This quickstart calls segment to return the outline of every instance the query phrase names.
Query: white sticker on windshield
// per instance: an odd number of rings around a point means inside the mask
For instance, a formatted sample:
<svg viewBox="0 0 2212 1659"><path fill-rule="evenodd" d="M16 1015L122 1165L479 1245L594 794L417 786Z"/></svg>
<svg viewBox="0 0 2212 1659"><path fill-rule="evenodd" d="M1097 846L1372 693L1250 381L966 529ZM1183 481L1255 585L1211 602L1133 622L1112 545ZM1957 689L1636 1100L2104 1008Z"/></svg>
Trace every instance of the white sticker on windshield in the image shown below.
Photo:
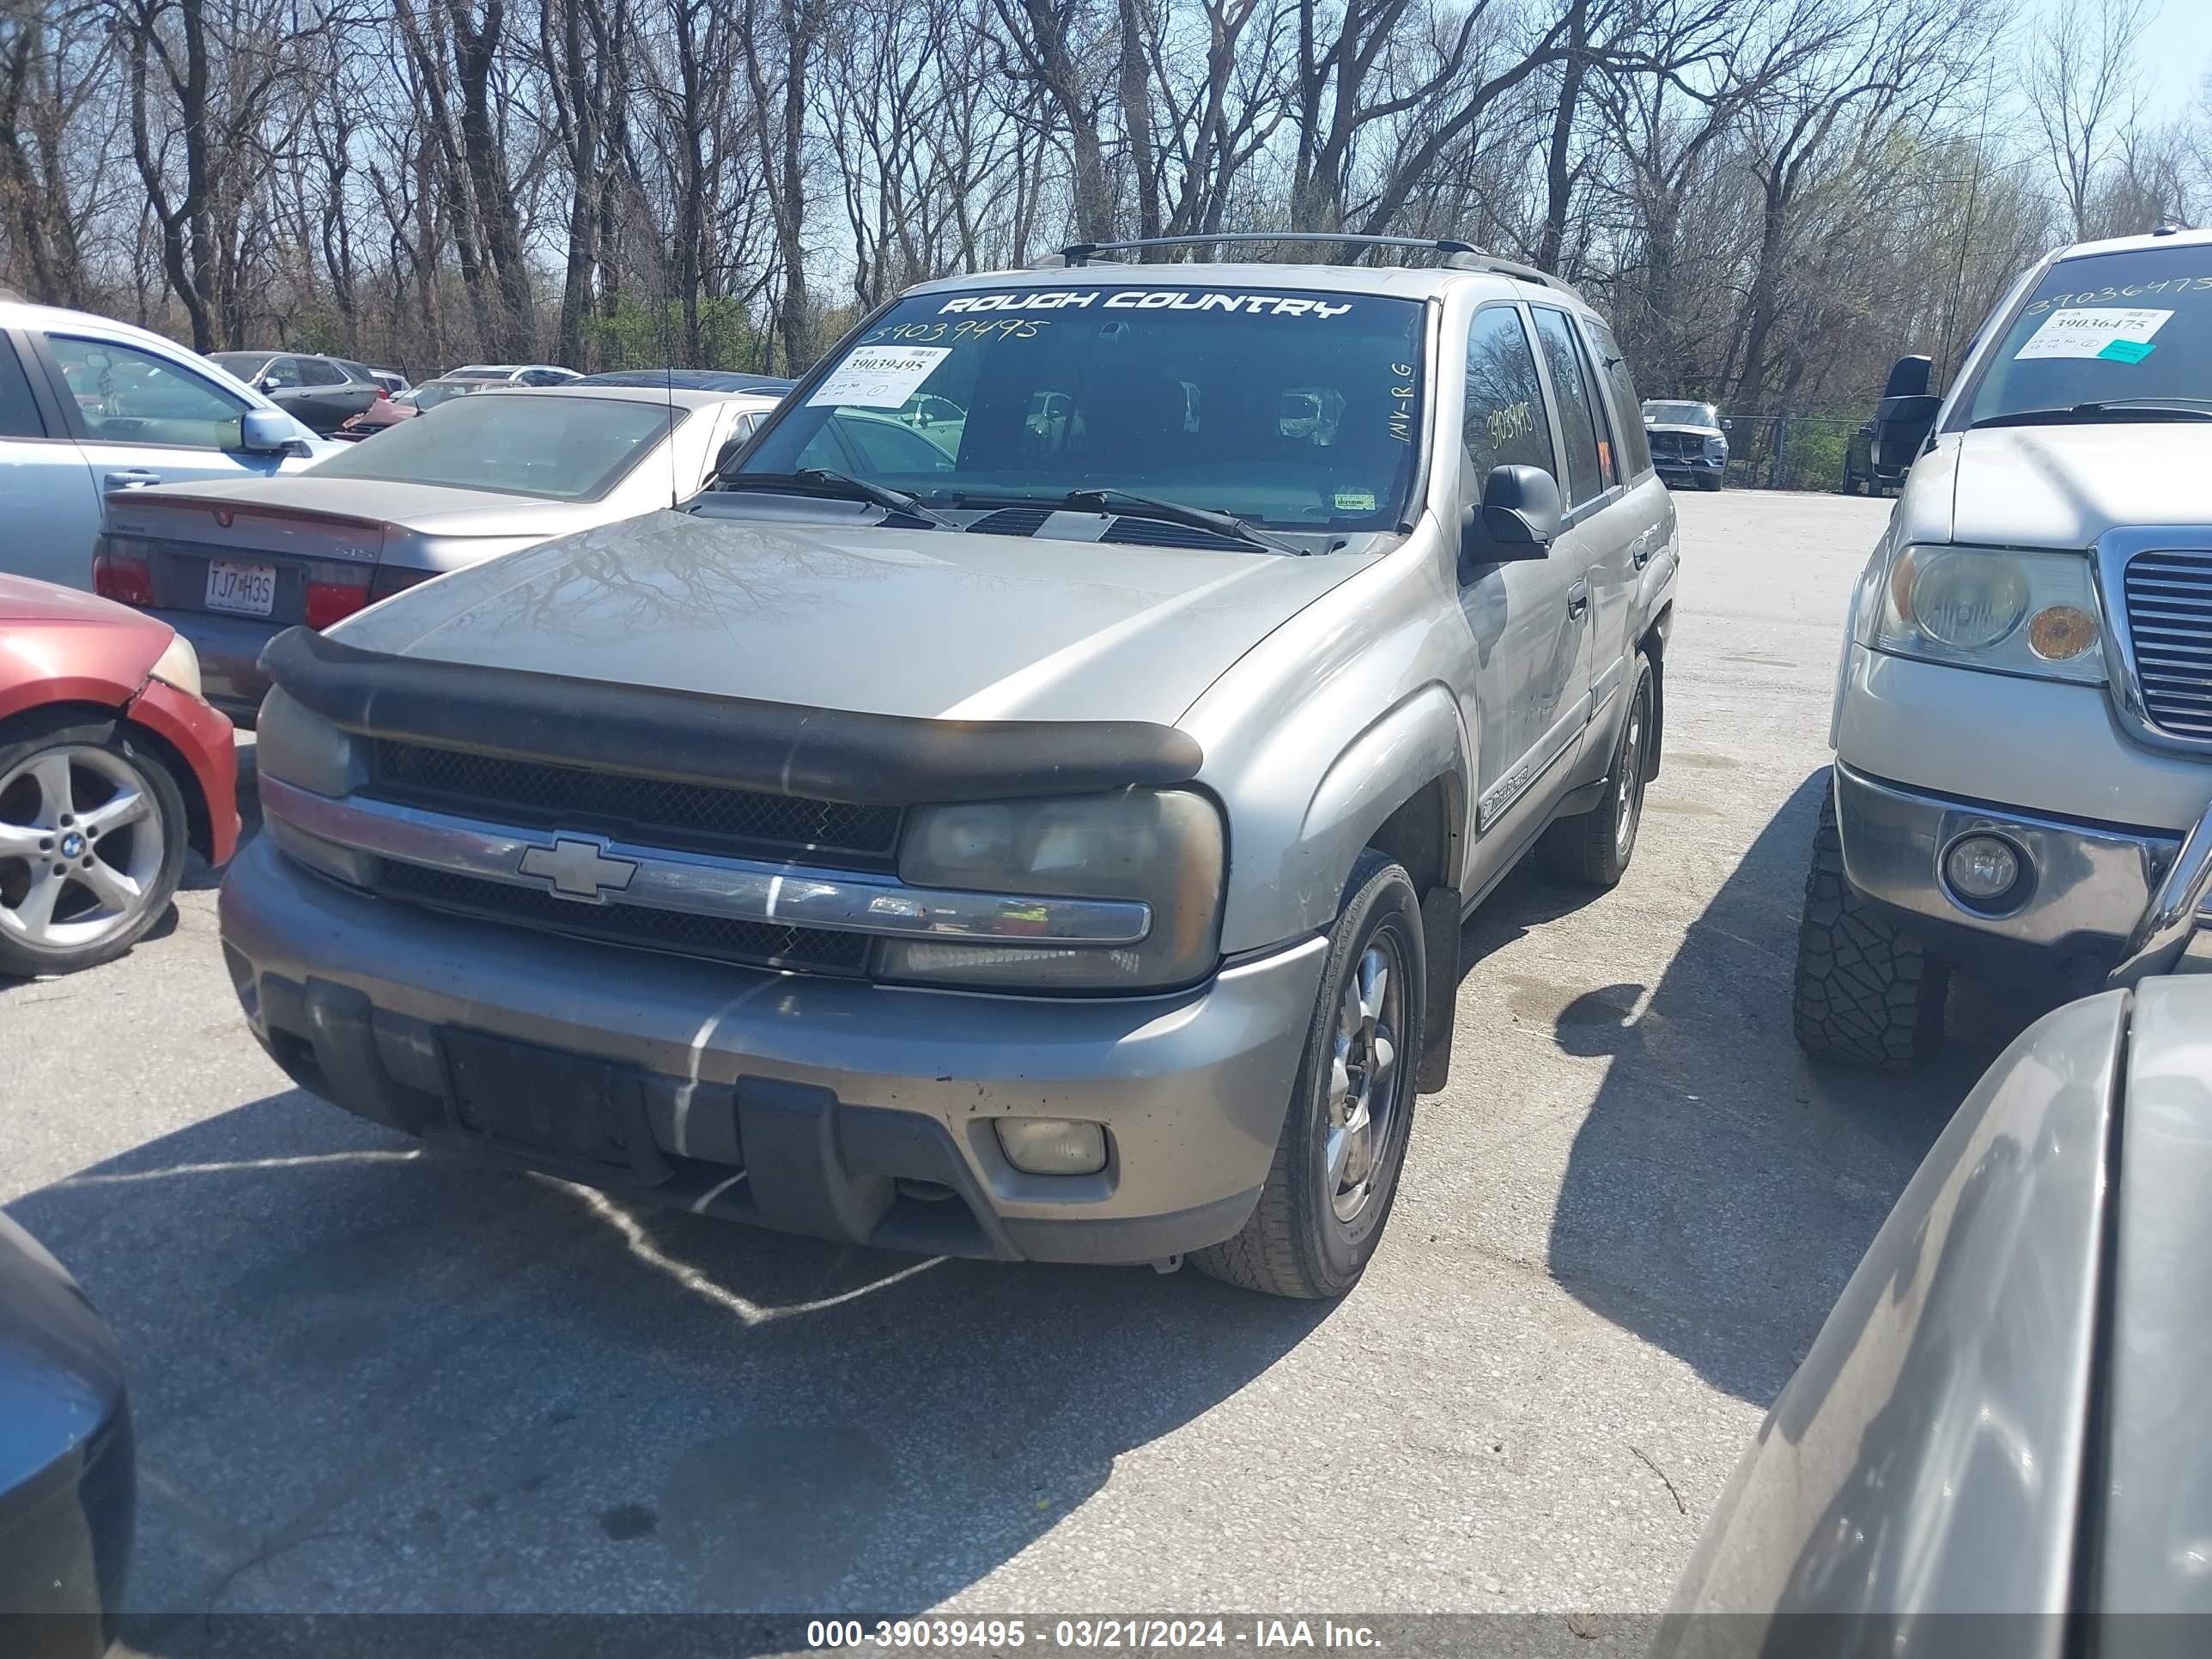
<svg viewBox="0 0 2212 1659"><path fill-rule="evenodd" d="M838 405L873 408L896 408L902 405L951 353L950 347L870 348L855 349L817 388L807 401L810 405Z"/></svg>
<svg viewBox="0 0 2212 1659"><path fill-rule="evenodd" d="M2108 359L2132 363L2148 355L2152 337L2174 313L2170 310L2119 307L2055 310L2015 355L2016 361L2050 358Z"/></svg>

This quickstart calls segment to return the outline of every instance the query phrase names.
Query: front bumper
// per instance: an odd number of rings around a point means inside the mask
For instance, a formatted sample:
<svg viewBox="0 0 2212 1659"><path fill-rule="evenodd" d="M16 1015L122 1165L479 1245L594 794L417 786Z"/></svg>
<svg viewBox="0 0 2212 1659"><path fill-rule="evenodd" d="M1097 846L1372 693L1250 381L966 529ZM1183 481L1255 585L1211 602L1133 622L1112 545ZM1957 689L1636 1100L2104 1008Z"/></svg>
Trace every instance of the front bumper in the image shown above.
<svg viewBox="0 0 2212 1659"><path fill-rule="evenodd" d="M290 624L199 611L162 609L146 612L170 626L192 644L201 667L204 698L242 728L252 729L261 702L271 682L259 666L260 653L272 638Z"/></svg>
<svg viewBox="0 0 2212 1659"><path fill-rule="evenodd" d="M2147 947L2146 923L2161 902L2172 908L2173 874L2197 884L2187 909L2202 904L2202 878L2176 864L2183 838L2127 827L2061 820L2011 808L1961 800L1868 776L1838 762L1834 769L1835 799L1845 874L1856 892L1900 915L1926 936L1939 954L1978 965L2049 969L2072 962L2082 975L2101 975ZM2029 873L2025 893L1993 915L1953 896L1942 873L1942 860L1956 839L1975 832L2001 836L2021 852ZM2155 943L2160 950L2172 943L2170 916Z"/></svg>
<svg viewBox="0 0 2212 1659"><path fill-rule="evenodd" d="M1728 458L1724 454L1689 457L1674 456L1663 457L1654 455L1653 461L1654 468L1664 480L1719 477L1724 473Z"/></svg>
<svg viewBox="0 0 2212 1659"><path fill-rule="evenodd" d="M438 1143L732 1219L860 1243L938 1254L1065 1261L1148 1261L1217 1243L1237 1231L1256 1202L1281 1131L1327 950L1321 936L1224 969L1200 988L1166 996L1123 1000L987 996L727 968L471 921L359 894L298 868L262 839L241 854L221 890L225 958L256 1036L301 1086L364 1117ZM452 1082L453 1042L488 1037L616 1067L635 1113L624 1167L550 1157L468 1127ZM1095 1176L1036 1176L1017 1172L1000 1152L994 1118L1023 1115L1088 1120L1107 1127L1109 1164Z"/></svg>

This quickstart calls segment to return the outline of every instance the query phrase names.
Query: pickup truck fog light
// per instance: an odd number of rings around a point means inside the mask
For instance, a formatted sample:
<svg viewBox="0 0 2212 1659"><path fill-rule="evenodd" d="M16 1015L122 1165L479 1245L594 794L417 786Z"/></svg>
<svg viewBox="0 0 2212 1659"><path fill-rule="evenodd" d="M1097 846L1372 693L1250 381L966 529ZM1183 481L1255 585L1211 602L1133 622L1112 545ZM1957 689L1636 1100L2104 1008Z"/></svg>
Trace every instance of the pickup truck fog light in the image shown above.
<svg viewBox="0 0 2212 1659"><path fill-rule="evenodd" d="M1029 1174L1062 1176L1093 1174L1103 1169L1107 1162L1104 1128L1098 1123L1040 1118L1006 1117L997 1120L997 1133L1006 1158L1017 1169Z"/></svg>
<svg viewBox="0 0 2212 1659"><path fill-rule="evenodd" d="M2009 842L1994 836L1977 835L1964 837L1954 844L1944 858L1944 874L1956 894L1964 899L1983 905L2003 899L2019 883L2023 867L2021 856Z"/></svg>

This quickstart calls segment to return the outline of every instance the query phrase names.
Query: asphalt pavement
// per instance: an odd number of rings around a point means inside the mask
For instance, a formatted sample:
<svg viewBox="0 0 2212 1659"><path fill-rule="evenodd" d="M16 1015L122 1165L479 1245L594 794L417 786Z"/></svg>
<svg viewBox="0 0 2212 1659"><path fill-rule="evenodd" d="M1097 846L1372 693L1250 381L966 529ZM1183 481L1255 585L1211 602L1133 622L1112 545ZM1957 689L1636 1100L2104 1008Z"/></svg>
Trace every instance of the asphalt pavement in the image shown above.
<svg viewBox="0 0 2212 1659"><path fill-rule="evenodd" d="M1581 1623L1662 1607L1731 1468L1950 1108L2033 1010L1955 990L1953 1048L1938 1070L1903 1081L1814 1071L1790 1042L1787 988L1846 593L1889 507L1839 496L1685 494L1680 617L1668 664L1666 750L1628 879L1595 900L1522 870L1468 925L1452 1085L1420 1103L1398 1211L1366 1281L1335 1307L1265 1301L1184 1273L994 1266L895 1256L732 1228L428 1154L295 1091L246 1036L218 955L212 877L198 871L171 926L124 960L67 981L0 985L0 1201L79 1274L132 1363L142 1494L131 1601L148 1651L178 1651L207 1612L764 1609L830 1613L1299 1610L1540 1612Z"/></svg>

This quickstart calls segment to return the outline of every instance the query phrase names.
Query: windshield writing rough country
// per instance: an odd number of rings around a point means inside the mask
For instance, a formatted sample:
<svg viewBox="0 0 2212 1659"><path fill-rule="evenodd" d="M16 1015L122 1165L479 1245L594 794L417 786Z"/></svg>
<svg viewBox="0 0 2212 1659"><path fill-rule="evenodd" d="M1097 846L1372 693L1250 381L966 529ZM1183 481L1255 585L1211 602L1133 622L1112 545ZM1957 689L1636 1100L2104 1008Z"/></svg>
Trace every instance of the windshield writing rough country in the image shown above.
<svg viewBox="0 0 2212 1659"><path fill-rule="evenodd" d="M2212 252L2199 246L2138 248L2063 261L2046 272L1996 346L1966 405L1965 423L2097 402L2166 402L2212 407Z"/></svg>
<svg viewBox="0 0 2212 1659"><path fill-rule="evenodd" d="M1423 307L1416 301L1362 295L1105 286L916 295L902 301L833 357L804 394L781 411L745 462L745 473L775 477L821 467L945 503L1058 502L1077 489L1120 489L1224 512L1272 527L1325 531L1389 528L1401 520L1413 476L1413 439L1420 427Z"/></svg>

